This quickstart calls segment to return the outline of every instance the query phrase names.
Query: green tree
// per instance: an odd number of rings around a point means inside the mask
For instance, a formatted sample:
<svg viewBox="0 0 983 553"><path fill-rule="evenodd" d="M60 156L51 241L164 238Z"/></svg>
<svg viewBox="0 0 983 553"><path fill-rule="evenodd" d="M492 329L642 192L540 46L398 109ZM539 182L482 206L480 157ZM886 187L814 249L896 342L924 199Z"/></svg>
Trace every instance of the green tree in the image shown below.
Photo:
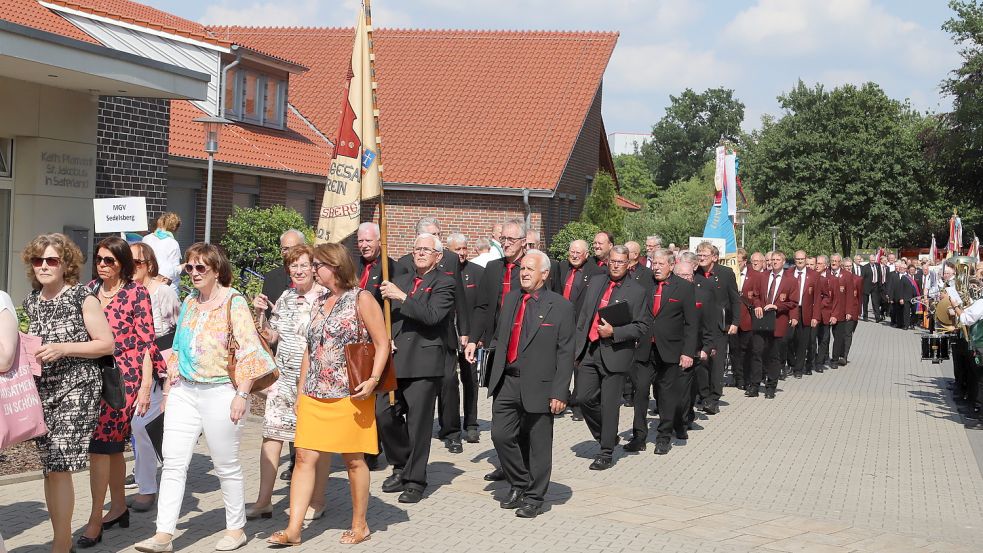
<svg viewBox="0 0 983 553"><path fill-rule="evenodd" d="M714 187L713 179L714 171L714 162L706 162L698 173L687 179L673 183L667 188L657 193L644 210L626 215L625 230L626 238L640 242L647 236L656 234L662 237L664 246L670 243L687 244L690 236L701 236L712 203Z"/></svg>
<svg viewBox="0 0 983 553"><path fill-rule="evenodd" d="M739 134L744 115L744 104L733 96L733 90L722 88L707 89L700 94L688 88L678 96L670 96L670 104L666 109L666 115L653 126L652 141L641 148L641 153L656 184L664 189L672 183L690 178L699 172L706 162L712 159L713 151L722 136L735 137Z"/></svg>
<svg viewBox="0 0 983 553"><path fill-rule="evenodd" d="M644 206L655 196L658 190L644 161L640 155L624 154L613 157L621 195Z"/></svg>
<svg viewBox="0 0 983 553"><path fill-rule="evenodd" d="M235 207L233 214L227 221L227 230L221 241L221 245L226 251L233 266L238 269L249 268L263 274L283 264L279 248L279 238L282 233L292 228L304 232L309 243L313 243L314 232L304 219L301 214L294 210L280 205L275 205L265 209Z"/></svg>
<svg viewBox="0 0 983 553"><path fill-rule="evenodd" d="M616 204L616 192L613 178L608 172L598 171L593 181L591 192L586 199L580 220L594 225L613 234L616 240L620 241L624 233L625 211Z"/></svg>
<svg viewBox="0 0 983 553"><path fill-rule="evenodd" d="M786 113L779 119L767 118L745 147L741 167L742 182L759 198L758 207L764 219L783 228L791 236L803 235L807 238L828 238L831 249L848 252L869 242L896 243L919 232L925 221L924 215L938 204L939 190L923 155L918 136L927 122L905 103L891 99L873 82L859 87L847 85L828 91L820 84L811 89L800 81L794 89L780 96L779 101Z"/></svg>
<svg viewBox="0 0 983 553"><path fill-rule="evenodd" d="M556 259L566 259L570 242L577 240L584 240L590 245L593 241L595 235L603 229L589 222L577 221L572 221L560 229L552 239L549 248L549 254Z"/></svg>

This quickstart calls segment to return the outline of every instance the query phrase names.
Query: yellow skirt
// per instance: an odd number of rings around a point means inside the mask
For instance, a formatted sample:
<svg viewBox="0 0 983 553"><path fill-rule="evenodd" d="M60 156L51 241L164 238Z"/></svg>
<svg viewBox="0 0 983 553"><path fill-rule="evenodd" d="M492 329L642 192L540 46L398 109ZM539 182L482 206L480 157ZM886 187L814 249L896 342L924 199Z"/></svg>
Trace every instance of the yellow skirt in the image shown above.
<svg viewBox="0 0 983 553"><path fill-rule="evenodd" d="M297 408L297 422L295 438L295 447L324 452L341 453L361 453L379 454L375 414L375 397L362 400L354 400L350 398L332 399L316 399L301 393Z"/></svg>

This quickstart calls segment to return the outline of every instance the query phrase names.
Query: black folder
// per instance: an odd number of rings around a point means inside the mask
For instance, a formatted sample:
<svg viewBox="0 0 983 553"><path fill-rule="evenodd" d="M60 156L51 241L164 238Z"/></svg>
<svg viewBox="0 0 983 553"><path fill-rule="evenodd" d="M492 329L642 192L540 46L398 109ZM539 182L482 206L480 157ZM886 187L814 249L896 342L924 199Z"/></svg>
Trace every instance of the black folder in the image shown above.
<svg viewBox="0 0 983 553"><path fill-rule="evenodd" d="M776 324L776 320L777 310L768 310L770 311L765 311L763 317L759 319L752 317L753 321L753 330L756 332L774 332Z"/></svg>
<svg viewBox="0 0 983 553"><path fill-rule="evenodd" d="M162 445L164 426L164 413L159 413L156 418L147 423L145 427L147 433L153 446L155 452L159 461L163 462Z"/></svg>
<svg viewBox="0 0 983 553"><path fill-rule="evenodd" d="M598 310L599 317L607 322L614 327L624 326L632 322L632 314L628 304L625 302L616 302Z"/></svg>

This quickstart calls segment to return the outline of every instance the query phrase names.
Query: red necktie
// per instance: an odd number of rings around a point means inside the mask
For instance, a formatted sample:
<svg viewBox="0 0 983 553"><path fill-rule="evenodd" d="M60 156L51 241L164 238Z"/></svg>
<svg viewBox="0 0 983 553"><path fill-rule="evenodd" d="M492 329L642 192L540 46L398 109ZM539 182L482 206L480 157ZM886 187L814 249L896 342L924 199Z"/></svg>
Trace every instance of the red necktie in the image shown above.
<svg viewBox="0 0 983 553"><path fill-rule="evenodd" d="M413 296L418 289L420 285L422 282L422 278L420 277L414 277L414 285L412 290L409 295L409 296Z"/></svg>
<svg viewBox="0 0 983 553"><path fill-rule="evenodd" d="M530 297L530 294L524 294L516 314L509 341L508 346L506 359L507 363L511 364L515 362L518 356L518 351L524 315L526 308L526 304Z"/></svg>
<svg viewBox="0 0 983 553"><path fill-rule="evenodd" d="M652 313L654 317L658 314L661 308L662 292L665 281L659 281L657 288L653 297Z"/></svg>
<svg viewBox="0 0 983 553"><path fill-rule="evenodd" d="M375 260L364 266L363 274L361 275L359 287L363 289L367 286L368 281L370 273L375 263Z"/></svg>
<svg viewBox="0 0 983 553"><path fill-rule="evenodd" d="M774 294L776 283L777 285L778 276L772 273L771 282L769 286L768 295L768 299L770 304L774 304Z"/></svg>
<svg viewBox="0 0 983 553"><path fill-rule="evenodd" d="M502 292L499 303L499 307L503 304L505 296L510 292L511 288L511 277L512 271L515 266L515 263L506 263L506 271L504 275L504 279L502 285Z"/></svg>
<svg viewBox="0 0 983 553"><path fill-rule="evenodd" d="M592 342L599 340L598 328L600 316L596 311L593 319L589 333L589 340ZM608 305L613 288L619 283L616 281L611 281L608 287L600 301L597 310L602 309Z"/></svg>
<svg viewBox="0 0 983 553"><path fill-rule="evenodd" d="M579 272L580 268L571 267L571 269L564 285L563 293L563 297L568 300L570 300L570 296L572 291L572 287L577 274Z"/></svg>
<svg viewBox="0 0 983 553"><path fill-rule="evenodd" d="M705 278L710 278L712 275L712 269L708 269L705 273Z"/></svg>
<svg viewBox="0 0 983 553"><path fill-rule="evenodd" d="M796 271L796 279L799 290L799 298L798 302L800 306L801 306L804 293L804 289L802 285L803 271Z"/></svg>

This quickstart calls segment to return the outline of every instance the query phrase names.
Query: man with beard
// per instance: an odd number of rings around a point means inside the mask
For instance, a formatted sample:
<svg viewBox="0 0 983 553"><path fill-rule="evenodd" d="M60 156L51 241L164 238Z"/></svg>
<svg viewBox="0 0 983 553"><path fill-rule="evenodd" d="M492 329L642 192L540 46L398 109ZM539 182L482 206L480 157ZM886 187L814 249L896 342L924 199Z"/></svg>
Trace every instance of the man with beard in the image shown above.
<svg viewBox="0 0 983 553"><path fill-rule="evenodd" d="M615 246L608 252L607 275L595 275L588 281L577 320L576 355L580 363L578 370L578 397L585 421L595 440L600 443L600 450L590 466L590 470L605 470L611 467L613 450L618 440L618 414L625 376L631 369L635 356L636 343L648 334L651 300L643 287L633 279L627 278L628 252L624 246ZM630 321L615 327L601 316L600 310L620 303L627 304Z"/></svg>

